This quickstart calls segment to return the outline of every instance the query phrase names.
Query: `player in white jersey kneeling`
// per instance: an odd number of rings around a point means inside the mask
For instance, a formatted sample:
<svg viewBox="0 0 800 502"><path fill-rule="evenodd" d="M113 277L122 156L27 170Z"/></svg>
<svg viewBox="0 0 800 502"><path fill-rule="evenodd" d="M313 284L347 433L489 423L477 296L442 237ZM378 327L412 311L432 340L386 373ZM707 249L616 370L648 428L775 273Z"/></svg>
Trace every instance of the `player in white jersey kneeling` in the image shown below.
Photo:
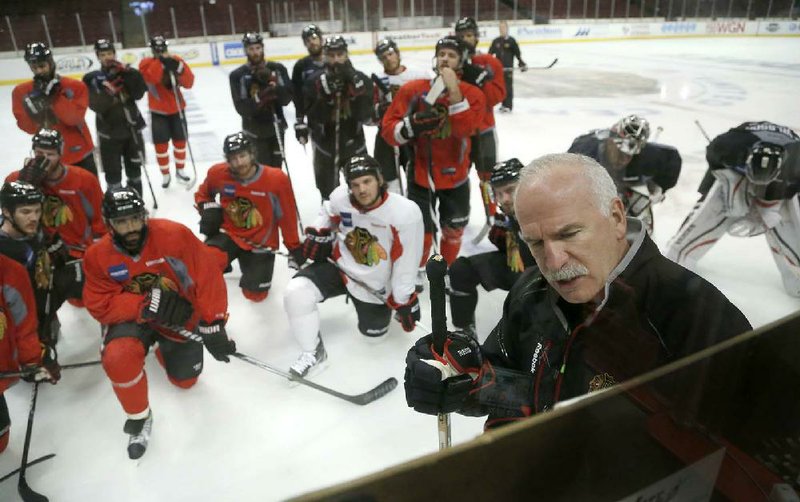
<svg viewBox="0 0 800 502"><path fill-rule="evenodd" d="M370 156L357 156L350 159L345 166L346 186L338 186L323 204L315 226L306 228L305 257L315 262L298 272L287 285L284 302L291 330L303 351L289 372L303 377L328 358L320 334L320 319L317 304L329 298L347 294L352 300L358 316L358 330L367 337L381 337L389 330L392 310L405 331L410 332L420 318L420 310L415 288L417 270L422 254L424 230L420 210L415 203L387 190L378 162Z"/></svg>

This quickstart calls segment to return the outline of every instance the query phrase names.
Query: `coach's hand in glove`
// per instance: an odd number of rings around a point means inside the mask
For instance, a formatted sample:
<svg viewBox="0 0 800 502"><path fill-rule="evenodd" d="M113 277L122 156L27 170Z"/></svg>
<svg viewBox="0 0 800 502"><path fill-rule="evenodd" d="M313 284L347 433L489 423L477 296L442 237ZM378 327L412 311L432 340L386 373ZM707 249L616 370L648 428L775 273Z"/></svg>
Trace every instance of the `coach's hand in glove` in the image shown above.
<svg viewBox="0 0 800 502"><path fill-rule="evenodd" d="M193 307L191 303L176 292L158 287L154 287L143 300L141 308L138 322L143 323L151 322L166 327L182 327L191 317L193 313Z"/></svg>
<svg viewBox="0 0 800 502"><path fill-rule="evenodd" d="M405 385L406 399L408 406L421 413L429 414L448 413L462 409L480 374L483 359L478 343L470 336L461 332L449 332L441 355L434 353L432 334L419 339L406 355Z"/></svg>
<svg viewBox="0 0 800 502"><path fill-rule="evenodd" d="M335 236L328 228L317 229L312 227L307 227L305 231L305 240L303 244L303 253L306 259L319 262L324 261L331 255Z"/></svg>
<svg viewBox="0 0 800 502"><path fill-rule="evenodd" d="M230 362L229 356L236 352L236 343L228 338L223 320L218 320L210 323L200 321L197 330L201 337L206 348L209 352L217 361Z"/></svg>

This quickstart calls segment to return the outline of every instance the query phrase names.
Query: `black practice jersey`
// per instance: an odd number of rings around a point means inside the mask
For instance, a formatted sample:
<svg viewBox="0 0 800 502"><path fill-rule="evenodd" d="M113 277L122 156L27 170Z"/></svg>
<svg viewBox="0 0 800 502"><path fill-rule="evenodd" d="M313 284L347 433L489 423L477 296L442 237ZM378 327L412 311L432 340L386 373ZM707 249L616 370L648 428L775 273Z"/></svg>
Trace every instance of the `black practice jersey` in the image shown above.
<svg viewBox="0 0 800 502"><path fill-rule="evenodd" d="M256 137L267 138L275 136L274 116L277 115L282 128L286 126L282 109L292 101L292 89L287 70L284 65L274 62L266 62L263 67L255 67L249 64L244 64L232 72L229 77L231 95L236 111L242 118L242 129ZM271 82L274 86L270 87Z"/></svg>
<svg viewBox="0 0 800 502"><path fill-rule="evenodd" d="M298 123L305 116L304 91L305 82L316 72L324 68L324 61L321 57L318 61L309 55L297 61L294 66L291 78L297 119Z"/></svg>

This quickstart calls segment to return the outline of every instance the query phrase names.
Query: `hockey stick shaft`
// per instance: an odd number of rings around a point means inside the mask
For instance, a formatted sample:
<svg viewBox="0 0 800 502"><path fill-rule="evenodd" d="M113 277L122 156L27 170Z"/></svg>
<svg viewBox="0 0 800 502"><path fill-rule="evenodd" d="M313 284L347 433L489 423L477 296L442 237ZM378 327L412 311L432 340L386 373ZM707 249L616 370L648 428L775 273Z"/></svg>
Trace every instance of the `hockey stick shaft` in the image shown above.
<svg viewBox="0 0 800 502"><path fill-rule="evenodd" d="M301 234L305 227L303 226L292 180L284 147L279 119L277 114L273 108L273 123L276 136L282 161L285 168L290 187L292 191L292 197L294 201L297 219Z"/></svg>
<svg viewBox="0 0 800 502"><path fill-rule="evenodd" d="M447 336L447 327L445 297L445 276L447 272L447 265L442 256L437 254L429 259L426 265L426 271L429 282L431 311L432 335L434 350L442 355ZM437 416L437 425L440 451L451 446L451 433L450 414L440 413Z"/></svg>
<svg viewBox="0 0 800 502"><path fill-rule="evenodd" d="M341 91L337 91L335 99L335 127L334 160L335 182L338 185L340 168L339 164L340 160L340 133L341 111Z"/></svg>
<svg viewBox="0 0 800 502"><path fill-rule="evenodd" d="M694 122L708 143L711 143L711 139L700 123L699 120L695 119Z"/></svg>
<svg viewBox="0 0 800 502"><path fill-rule="evenodd" d="M26 376L34 373L38 370L38 366L27 370L14 371L6 372L0 372L0 378L10 378ZM102 361L100 360L91 361L64 365L59 367L62 370L74 369L98 365L100 365Z"/></svg>
<svg viewBox="0 0 800 502"><path fill-rule="evenodd" d="M18 492L24 502L45 502L49 501L46 497L32 490L28 484L25 477L26 470L28 463L28 458L33 427L34 417L39 385L37 381L33 386L31 396L30 406L24 442L22 459L19 471Z"/></svg>
<svg viewBox="0 0 800 502"><path fill-rule="evenodd" d="M56 454L52 453L38 458L31 461L27 463L26 467L30 467L42 462L50 459L56 456ZM0 478L0 483L16 475L20 470L20 468L17 468Z"/></svg>
<svg viewBox="0 0 800 502"><path fill-rule="evenodd" d="M392 103L393 97L390 88L386 86L382 80L374 72L371 76L371 78L374 84L386 99L385 103ZM396 146L392 146L393 150L396 174L399 184L400 194L405 198L405 191L402 180L400 161L400 147ZM379 130L380 128L380 119L383 117L377 116Z"/></svg>
<svg viewBox="0 0 800 502"><path fill-rule="evenodd" d="M193 170L193 174L194 176L190 183L187 184L186 191L191 190L197 181L197 172L190 141L188 135L188 125L184 111L181 104L177 87L177 82L175 74L173 72L169 72L174 97L178 111L183 133L185 138L186 144Z"/></svg>
<svg viewBox="0 0 800 502"><path fill-rule="evenodd" d="M154 192L149 174L146 167L146 162L145 147L143 139L136 128L136 124L131 115L129 110L125 106L126 101L124 93L122 99L122 108L134 142L139 152L140 170L143 172L148 185L149 190L153 199L153 209L158 210L158 203Z"/></svg>
<svg viewBox="0 0 800 502"><path fill-rule="evenodd" d="M523 71L523 67L518 66L513 68L514 69L509 68L505 68L504 71L518 71L523 72L529 70L544 70L552 68L557 63L559 59L555 58L551 63L545 66L525 66Z"/></svg>

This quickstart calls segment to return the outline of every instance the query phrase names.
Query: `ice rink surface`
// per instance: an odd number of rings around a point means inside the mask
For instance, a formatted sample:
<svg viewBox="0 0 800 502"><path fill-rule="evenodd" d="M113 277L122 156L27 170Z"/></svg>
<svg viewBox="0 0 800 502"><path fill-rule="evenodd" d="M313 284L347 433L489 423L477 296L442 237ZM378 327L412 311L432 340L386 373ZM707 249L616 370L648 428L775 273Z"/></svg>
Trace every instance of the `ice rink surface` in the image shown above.
<svg viewBox="0 0 800 502"><path fill-rule="evenodd" d="M437 450L436 419L407 409L402 388L405 352L423 332L406 333L395 323L382 341L370 342L357 332L355 310L340 297L321 305L322 329L331 364L313 380L346 393L362 393L391 375L401 381L399 389L363 408L304 387L290 387L285 380L242 362L218 363L206 354L206 368L197 385L187 392L170 385L154 357L148 357L149 395L155 419L149 450L138 463L127 459L123 412L100 366L67 371L58 385L40 387L30 458L56 452L57 457L27 470L29 485L56 501L221 501L278 500L370 473ZM800 130L800 38L722 38L522 45L524 59L532 68L560 58L554 69L516 73L514 113L497 115L500 160L515 156L525 163L542 154L567 150L574 137L595 128L608 127L625 114L639 113L663 130L657 140L677 147L683 158L683 170L677 186L655 210L655 241L663 247L693 206L704 169L705 140L693 122L698 119L712 137L746 120L768 120ZM699 265L698 272L727 294L757 327L796 311L800 300L787 296L763 236L747 239L724 237ZM238 269L227 277L230 305L228 329L241 351L285 369L295 360L300 350L289 332L281 297L290 273L279 256L270 297L258 306L245 300L238 289ZM227 75L234 66L197 68L195 87L187 93L190 140L201 179L211 164L222 160L222 138L240 129L240 121L230 101ZM65 304L60 313L64 333L58 347L62 364L98 358L99 326L86 312ZM313 223L319 204L310 159L289 131L286 141L287 156L304 224ZM11 86L0 87L2 176L20 167L30 148L30 137L17 128L11 113ZM148 143L149 170L161 209L152 216L173 218L198 231L192 194L176 184L162 191L152 145ZM11 444L0 457L0 476L20 465L31 385L22 382L6 392L12 420ZM481 293L476 322L482 340L499 318L505 292ZM454 443L473 439L482 429L482 420L452 415ZM461 253L477 252L469 242L484 220L478 192L473 187L471 220ZM403 52L406 66L430 67L431 52ZM354 66L367 74L380 69L374 56L353 56ZM17 500L16 478L0 484L0 501ZM427 291L422 300L424 321L429 324ZM376 128L366 129L370 151ZM294 108L289 106L287 120L294 123ZM86 116L93 129L92 112Z"/></svg>

